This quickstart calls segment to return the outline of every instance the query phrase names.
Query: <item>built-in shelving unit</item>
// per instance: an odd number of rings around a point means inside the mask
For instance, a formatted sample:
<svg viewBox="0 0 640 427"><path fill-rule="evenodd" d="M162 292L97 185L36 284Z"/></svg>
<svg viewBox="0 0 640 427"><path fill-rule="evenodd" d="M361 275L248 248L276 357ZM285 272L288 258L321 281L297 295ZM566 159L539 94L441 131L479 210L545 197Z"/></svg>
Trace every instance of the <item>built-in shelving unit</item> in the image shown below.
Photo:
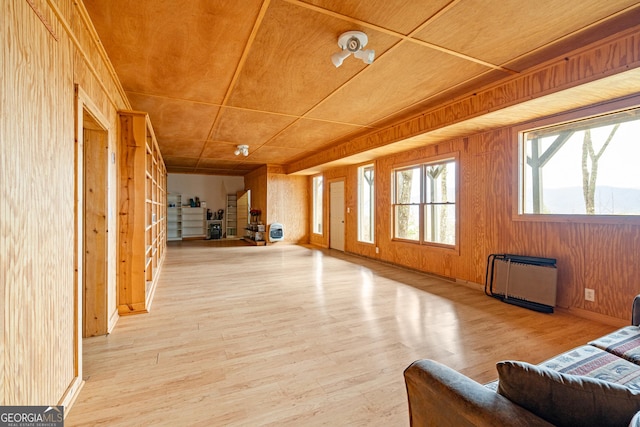
<svg viewBox="0 0 640 427"><path fill-rule="evenodd" d="M183 206L181 211L182 217L182 239L192 239L205 238L207 234L206 229L206 222L205 215L206 209L201 207L191 207Z"/></svg>
<svg viewBox="0 0 640 427"><path fill-rule="evenodd" d="M119 211L118 286L118 311L120 315L143 313L149 310L165 254L167 235L167 214L166 169L156 141L150 121L146 113L133 111L119 111L119 194L118 205Z"/></svg>
<svg viewBox="0 0 640 427"><path fill-rule="evenodd" d="M238 236L237 223L237 196L234 194L229 194L227 196L226 223L226 231L225 238L234 238Z"/></svg>
<svg viewBox="0 0 640 427"><path fill-rule="evenodd" d="M170 193L168 194L167 221L167 240L171 241L180 240L182 239L182 207L181 194Z"/></svg>

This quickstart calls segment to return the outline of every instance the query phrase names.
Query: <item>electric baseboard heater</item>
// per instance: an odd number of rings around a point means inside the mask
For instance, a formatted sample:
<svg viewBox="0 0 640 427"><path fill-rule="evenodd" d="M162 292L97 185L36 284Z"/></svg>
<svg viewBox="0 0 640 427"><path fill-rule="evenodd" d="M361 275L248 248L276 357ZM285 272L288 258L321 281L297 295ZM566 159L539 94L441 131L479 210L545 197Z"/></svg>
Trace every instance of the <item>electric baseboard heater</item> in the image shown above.
<svg viewBox="0 0 640 427"><path fill-rule="evenodd" d="M556 259L524 256L508 254L491 254L488 258L485 282L485 293L504 302L547 313L552 313L556 304L557 274Z"/></svg>

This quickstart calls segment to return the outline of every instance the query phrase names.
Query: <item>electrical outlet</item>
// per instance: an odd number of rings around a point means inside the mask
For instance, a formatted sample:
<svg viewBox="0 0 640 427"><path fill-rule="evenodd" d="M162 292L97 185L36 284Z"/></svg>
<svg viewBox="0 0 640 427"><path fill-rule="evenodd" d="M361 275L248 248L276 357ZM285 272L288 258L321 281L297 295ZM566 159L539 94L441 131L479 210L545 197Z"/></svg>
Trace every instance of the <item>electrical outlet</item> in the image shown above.
<svg viewBox="0 0 640 427"><path fill-rule="evenodd" d="M591 301L591 302L595 301L595 293L594 289L585 288L585 300L587 301Z"/></svg>
<svg viewBox="0 0 640 427"><path fill-rule="evenodd" d="M376 247L375 249L375 253L378 254L379 254L379 247Z"/></svg>

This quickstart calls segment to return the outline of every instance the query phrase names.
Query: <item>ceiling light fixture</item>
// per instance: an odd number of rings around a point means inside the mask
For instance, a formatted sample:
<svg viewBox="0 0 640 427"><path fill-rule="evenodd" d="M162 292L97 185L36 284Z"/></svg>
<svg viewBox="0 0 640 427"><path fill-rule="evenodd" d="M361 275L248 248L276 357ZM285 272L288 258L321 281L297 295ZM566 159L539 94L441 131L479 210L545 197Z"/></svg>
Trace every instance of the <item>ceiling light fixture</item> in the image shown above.
<svg viewBox="0 0 640 427"><path fill-rule="evenodd" d="M237 145L237 147L234 153L237 156L241 154L246 157L247 155L248 157L248 145Z"/></svg>
<svg viewBox="0 0 640 427"><path fill-rule="evenodd" d="M373 62L375 55L375 51L370 49L366 50L361 50L368 44L368 38L365 33L358 31L349 31L340 35L338 39L338 45L342 50L332 55L331 59L336 68L337 67L341 66L344 60L353 53L356 58L361 59L364 63L369 64Z"/></svg>

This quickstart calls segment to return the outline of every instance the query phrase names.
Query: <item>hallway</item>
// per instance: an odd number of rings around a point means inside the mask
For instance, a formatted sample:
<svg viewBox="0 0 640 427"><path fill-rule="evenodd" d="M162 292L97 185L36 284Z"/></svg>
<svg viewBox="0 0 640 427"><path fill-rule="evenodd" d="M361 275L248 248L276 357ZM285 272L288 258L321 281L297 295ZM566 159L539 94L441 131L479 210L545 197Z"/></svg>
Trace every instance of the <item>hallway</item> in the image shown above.
<svg viewBox="0 0 640 427"><path fill-rule="evenodd" d="M244 246L225 247L220 242L194 241L168 244L166 259L150 313L120 318L112 334L84 340L85 385L66 420L66 426L104 425L113 426L201 426L288 426L311 425L408 426L407 404L402 371L418 358L432 358L459 370L482 383L496 379L495 362L505 359L519 359L535 363L609 332L616 328L558 312L549 316L503 303L485 296L480 290L335 251L294 245Z"/></svg>

